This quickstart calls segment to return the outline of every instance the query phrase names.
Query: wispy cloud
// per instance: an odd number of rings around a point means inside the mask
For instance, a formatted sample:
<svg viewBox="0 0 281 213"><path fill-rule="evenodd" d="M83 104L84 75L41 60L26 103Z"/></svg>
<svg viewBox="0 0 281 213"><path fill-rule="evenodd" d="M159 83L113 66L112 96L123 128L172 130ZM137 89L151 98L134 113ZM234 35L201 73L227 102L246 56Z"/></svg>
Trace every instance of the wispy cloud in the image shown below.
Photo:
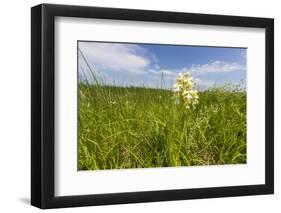
<svg viewBox="0 0 281 213"><path fill-rule="evenodd" d="M198 88L198 89L203 90L207 89L214 86L215 84L215 82L210 80L203 79L197 78L194 79Z"/></svg>
<svg viewBox="0 0 281 213"><path fill-rule="evenodd" d="M240 71L245 71L246 69L245 65L240 64L221 61L212 61L212 62L204 64L194 64L189 68L183 68L182 71L185 72L189 72L196 75L200 76L201 75L224 73Z"/></svg>
<svg viewBox="0 0 281 213"><path fill-rule="evenodd" d="M80 42L79 47L83 53L86 57L90 65L94 68L100 70L104 70L108 69L123 72L143 72L149 67L151 63L151 59L147 56L146 57L147 52L145 49L137 45L130 44L130 45L126 44L112 43L98 43L90 42L92 43Z"/></svg>

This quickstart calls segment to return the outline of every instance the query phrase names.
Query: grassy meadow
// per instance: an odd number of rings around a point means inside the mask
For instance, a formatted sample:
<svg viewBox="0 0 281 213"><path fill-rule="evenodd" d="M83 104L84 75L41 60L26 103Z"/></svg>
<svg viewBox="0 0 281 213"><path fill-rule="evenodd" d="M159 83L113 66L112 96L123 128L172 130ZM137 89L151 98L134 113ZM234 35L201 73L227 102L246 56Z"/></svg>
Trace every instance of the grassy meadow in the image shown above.
<svg viewBox="0 0 281 213"><path fill-rule="evenodd" d="M93 170L139 168L205 165L238 164L246 163L246 91L237 89L215 88L199 92L199 104L193 110L185 110L175 103L173 92L169 90L138 87L125 87L92 85L80 82L78 86L78 170Z"/></svg>

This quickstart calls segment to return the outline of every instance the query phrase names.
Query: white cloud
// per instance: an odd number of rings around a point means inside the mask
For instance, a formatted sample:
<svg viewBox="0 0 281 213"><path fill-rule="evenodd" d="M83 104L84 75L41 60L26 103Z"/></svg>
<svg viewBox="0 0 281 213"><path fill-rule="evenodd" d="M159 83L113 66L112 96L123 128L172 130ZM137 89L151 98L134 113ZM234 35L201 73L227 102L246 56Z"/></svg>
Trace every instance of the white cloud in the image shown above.
<svg viewBox="0 0 281 213"><path fill-rule="evenodd" d="M157 74L162 75L163 73L163 76L175 76L177 75L177 71L176 70L160 69L149 69L149 72L153 74Z"/></svg>
<svg viewBox="0 0 281 213"><path fill-rule="evenodd" d="M151 60L146 55L146 50L137 45L131 44L107 43L85 42L80 42L79 47L87 59L90 66L94 69L100 70L104 70L108 69L123 72L142 72L149 67L150 63L151 65Z"/></svg>
<svg viewBox="0 0 281 213"><path fill-rule="evenodd" d="M223 73L239 71L243 71L247 68L245 66L237 63L232 63L221 61L213 61L213 62L205 64L194 64L189 68L184 68L182 71L190 72L191 74L200 75L205 75L213 73Z"/></svg>
<svg viewBox="0 0 281 213"><path fill-rule="evenodd" d="M194 82L195 81L198 88L198 89L203 90L207 89L214 86L215 84L215 82L213 81L202 79L198 78L194 78Z"/></svg>

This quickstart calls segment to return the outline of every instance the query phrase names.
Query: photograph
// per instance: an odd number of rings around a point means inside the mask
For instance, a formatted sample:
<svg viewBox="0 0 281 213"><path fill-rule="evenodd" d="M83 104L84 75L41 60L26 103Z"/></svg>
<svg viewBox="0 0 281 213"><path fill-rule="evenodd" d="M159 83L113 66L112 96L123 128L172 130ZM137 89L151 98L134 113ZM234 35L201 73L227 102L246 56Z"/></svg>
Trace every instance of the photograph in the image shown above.
<svg viewBox="0 0 281 213"><path fill-rule="evenodd" d="M241 47L223 47L165 44L129 43L85 41L77 41L78 111L77 115L78 135L78 170L98 170L193 166L227 165L232 164L247 164L247 158L247 48Z"/></svg>
<svg viewBox="0 0 281 213"><path fill-rule="evenodd" d="M251 13L245 14L228 11L224 14L209 11L210 5L201 11L184 10L180 11L170 6L168 11L164 8L154 7L142 8L87 5L69 5L44 3L31 7L31 65L30 86L31 126L30 175L31 182L30 204L42 209L123 204L188 200L216 198L274 194L274 104L274 50L274 18ZM19 96L6 93L13 99ZM254 205L247 201L249 209Z"/></svg>

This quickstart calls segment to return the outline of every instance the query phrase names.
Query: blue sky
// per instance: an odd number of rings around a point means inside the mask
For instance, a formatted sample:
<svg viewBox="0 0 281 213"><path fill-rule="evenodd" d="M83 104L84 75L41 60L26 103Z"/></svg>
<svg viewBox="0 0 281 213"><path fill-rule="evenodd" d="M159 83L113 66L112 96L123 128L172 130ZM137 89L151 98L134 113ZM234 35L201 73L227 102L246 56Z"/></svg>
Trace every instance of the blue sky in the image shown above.
<svg viewBox="0 0 281 213"><path fill-rule="evenodd" d="M222 85L228 83L239 83L242 79L246 81L246 48L212 47L195 46L177 45L147 44L112 43L94 42L78 42L78 46L87 60L88 63L98 78L102 80L105 84L123 86L142 86L156 88L161 87L161 76L163 76L162 87L169 89L174 85L178 73L188 72L192 75L196 82L197 88L202 90L207 89L216 85ZM92 78L87 65L80 52L78 60L78 69L80 79L87 79L91 82Z"/></svg>

